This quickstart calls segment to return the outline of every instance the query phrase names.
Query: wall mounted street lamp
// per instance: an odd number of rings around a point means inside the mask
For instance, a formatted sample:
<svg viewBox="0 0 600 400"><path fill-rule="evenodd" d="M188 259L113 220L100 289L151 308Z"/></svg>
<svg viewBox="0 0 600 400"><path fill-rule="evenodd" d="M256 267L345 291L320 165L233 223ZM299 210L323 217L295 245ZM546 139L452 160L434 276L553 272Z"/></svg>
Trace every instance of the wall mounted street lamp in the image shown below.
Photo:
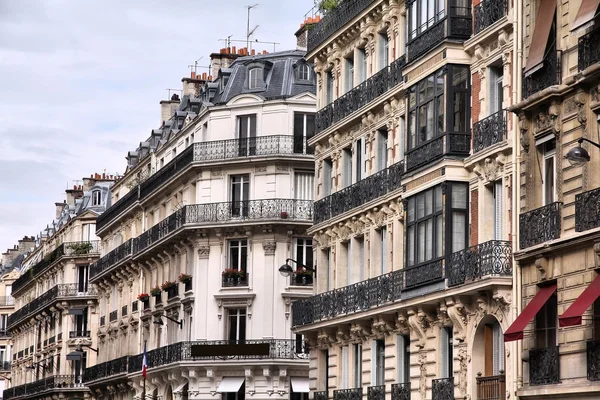
<svg viewBox="0 0 600 400"><path fill-rule="evenodd" d="M578 141L578 146L570 149L567 153L565 157L569 162L573 166L580 166L590 161L590 156L588 152L581 146L584 141L587 142L600 149L600 144L596 143L585 138L580 138Z"/></svg>
<svg viewBox="0 0 600 400"><path fill-rule="evenodd" d="M295 263L298 267L301 267L313 272L314 273L316 273L316 268L313 268L299 263L295 260L288 258L287 257L286 262L286 263L279 268L279 271L282 276L287 277L294 273L292 266L288 263L291 262Z"/></svg>
<svg viewBox="0 0 600 400"><path fill-rule="evenodd" d="M166 315L161 315L163 316L156 316L153 322L153 324L158 325L164 325L164 323L162 319L162 317L164 317L169 320L179 325L180 329L184 328L183 327L183 319L182 319L178 321Z"/></svg>

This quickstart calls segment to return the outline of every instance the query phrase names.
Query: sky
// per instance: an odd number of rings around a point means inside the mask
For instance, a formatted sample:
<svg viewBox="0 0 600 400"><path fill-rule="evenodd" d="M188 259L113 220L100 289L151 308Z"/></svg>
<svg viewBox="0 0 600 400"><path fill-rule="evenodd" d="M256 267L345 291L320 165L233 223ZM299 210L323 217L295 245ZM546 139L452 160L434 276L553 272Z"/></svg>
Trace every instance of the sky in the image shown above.
<svg viewBox="0 0 600 400"><path fill-rule="evenodd" d="M55 216L55 203L65 200L64 190L93 173L123 174L126 164L125 157L160 124L160 101L168 97L167 88L182 89L181 78L190 75L189 65L201 57L198 65L209 66L209 55L226 46L220 39L246 40L247 5L259 4L251 13L251 28L258 25L253 40L278 43L276 50L294 49L297 43L294 34L314 4L314 0L228 0L224 2L194 0L0 0L0 252L4 252L25 235L37 235ZM254 44L255 49L273 51L273 45ZM231 43L242 48L245 43Z"/></svg>

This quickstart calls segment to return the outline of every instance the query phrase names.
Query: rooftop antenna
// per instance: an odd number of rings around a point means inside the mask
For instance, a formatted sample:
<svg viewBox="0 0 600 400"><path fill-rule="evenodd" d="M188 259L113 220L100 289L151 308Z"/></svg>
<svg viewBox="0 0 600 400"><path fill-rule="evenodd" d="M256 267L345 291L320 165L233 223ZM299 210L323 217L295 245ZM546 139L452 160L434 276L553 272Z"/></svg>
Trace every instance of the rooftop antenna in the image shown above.
<svg viewBox="0 0 600 400"><path fill-rule="evenodd" d="M194 74L198 73L197 72L198 62L203 59L203 56L196 60L195 60L193 65L188 65L188 68L193 69Z"/></svg>
<svg viewBox="0 0 600 400"><path fill-rule="evenodd" d="M174 92L179 92L179 94L182 94L183 90L181 89L176 89L168 88L166 89L168 93L168 100L172 99L171 98L171 94L172 90Z"/></svg>
<svg viewBox="0 0 600 400"><path fill-rule="evenodd" d="M258 6L258 3L255 4L250 6L247 6L247 20L246 41L246 46L250 52L251 49L250 44L250 36L255 32L259 25L255 26L251 31L250 28L250 10Z"/></svg>
<svg viewBox="0 0 600 400"><path fill-rule="evenodd" d="M276 51L276 45L278 45L281 43L279 42L275 42L259 41L257 38L254 42L254 43L267 44L272 44L274 47L273 51ZM229 40L229 43L234 42L247 43L247 41L245 40ZM229 39L227 39L219 39L219 41L225 41Z"/></svg>

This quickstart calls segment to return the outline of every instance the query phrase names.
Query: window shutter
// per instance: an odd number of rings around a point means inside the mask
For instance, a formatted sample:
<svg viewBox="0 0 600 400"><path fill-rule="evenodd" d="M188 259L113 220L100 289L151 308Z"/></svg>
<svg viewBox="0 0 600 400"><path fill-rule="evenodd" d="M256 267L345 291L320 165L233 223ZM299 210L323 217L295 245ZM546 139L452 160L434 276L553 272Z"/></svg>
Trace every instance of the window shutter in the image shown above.
<svg viewBox="0 0 600 400"><path fill-rule="evenodd" d="M295 198L299 200L313 200L314 190L314 175L311 173L297 172L295 175Z"/></svg>
<svg viewBox="0 0 600 400"><path fill-rule="evenodd" d="M497 96L496 90L498 74L495 68L488 68L489 74L489 80L488 84L489 90L489 115L493 114L498 111Z"/></svg>
<svg viewBox="0 0 600 400"><path fill-rule="evenodd" d="M446 328L441 328L440 333L441 346L440 347L440 358L439 360L441 365L440 372L440 378L449 378L448 372L449 374L448 367L448 359L449 341L448 332Z"/></svg>
<svg viewBox="0 0 600 400"><path fill-rule="evenodd" d="M387 249L387 231L386 227L382 227L380 231L381 235L381 274L382 274L386 273L386 269Z"/></svg>
<svg viewBox="0 0 600 400"><path fill-rule="evenodd" d="M493 371L494 375L499 375L501 371L505 371L504 360L504 340L503 333L499 324L500 323L495 323L493 327Z"/></svg>
<svg viewBox="0 0 600 400"><path fill-rule="evenodd" d="M502 180L497 180L494 185L494 213L495 211L494 220L494 240L502 240L503 235L502 234L503 229L502 224Z"/></svg>
<svg viewBox="0 0 600 400"><path fill-rule="evenodd" d="M352 244L352 239L350 239L347 244L346 261L346 280L347 284L353 283L351 278L352 274L352 267L351 263L352 259L352 249L351 242Z"/></svg>
<svg viewBox="0 0 600 400"><path fill-rule="evenodd" d="M377 361L378 357L377 350L377 341L372 339L371 344L371 385L373 386L377 385Z"/></svg>

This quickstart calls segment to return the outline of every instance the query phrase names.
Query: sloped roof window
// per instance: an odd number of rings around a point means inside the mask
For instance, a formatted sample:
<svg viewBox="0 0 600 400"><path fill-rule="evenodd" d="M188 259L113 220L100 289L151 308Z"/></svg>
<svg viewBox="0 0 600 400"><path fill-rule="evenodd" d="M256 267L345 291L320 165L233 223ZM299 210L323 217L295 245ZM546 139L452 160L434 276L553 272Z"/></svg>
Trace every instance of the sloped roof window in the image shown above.
<svg viewBox="0 0 600 400"><path fill-rule="evenodd" d="M95 190L93 191L92 192L92 206L99 206L101 203L101 191L99 190Z"/></svg>
<svg viewBox="0 0 600 400"><path fill-rule="evenodd" d="M310 69L309 65L305 64L301 64L299 67L298 72L298 79L302 81L309 81L310 79Z"/></svg>
<svg viewBox="0 0 600 400"><path fill-rule="evenodd" d="M248 81L249 89L259 89L261 86L262 81L261 76L261 72L262 72L261 68L253 68L249 70L249 79Z"/></svg>

